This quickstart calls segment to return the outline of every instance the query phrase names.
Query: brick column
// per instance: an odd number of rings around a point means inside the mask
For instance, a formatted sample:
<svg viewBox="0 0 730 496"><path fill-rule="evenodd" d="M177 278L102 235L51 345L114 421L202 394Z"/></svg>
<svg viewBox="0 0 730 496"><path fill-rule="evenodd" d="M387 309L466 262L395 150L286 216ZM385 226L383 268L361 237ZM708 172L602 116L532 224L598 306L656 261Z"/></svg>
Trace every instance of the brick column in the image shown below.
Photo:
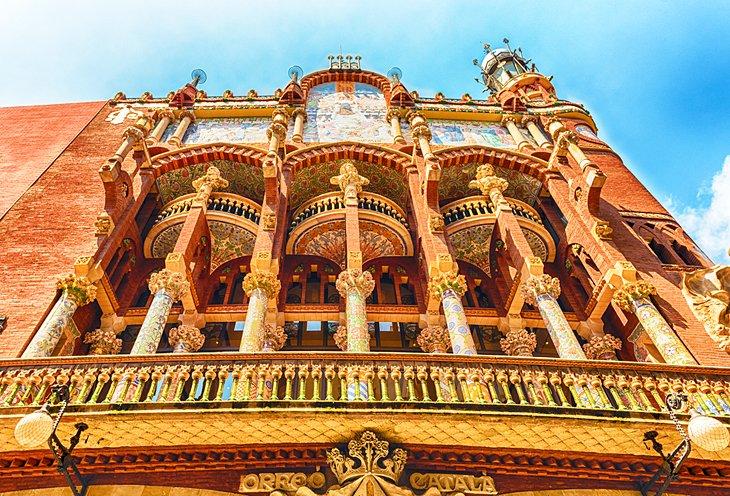
<svg viewBox="0 0 730 496"><path fill-rule="evenodd" d="M363 353L370 351L369 346L370 340L367 323L365 298L373 291L375 284L370 272L364 272L359 268L348 268L340 273L336 282L336 287L341 296L345 298L346 308L347 351Z"/></svg>
<svg viewBox="0 0 730 496"><path fill-rule="evenodd" d="M58 343L64 330L69 324L74 313L78 307L88 304L95 300L97 288L88 278L70 274L57 281L57 287L63 291L61 296L38 330L22 355L22 358L34 358L50 356Z"/></svg>
<svg viewBox="0 0 730 496"><path fill-rule="evenodd" d="M299 143L303 142L304 125L307 119L307 115L306 111L304 107L299 107L293 110L292 114L294 118L294 124L292 140Z"/></svg>
<svg viewBox="0 0 730 496"><path fill-rule="evenodd" d="M432 296L441 300L442 305L453 352L458 355L476 355L476 348L470 331L462 304L461 298L467 289L466 281L463 275L458 275L455 269L450 272L440 272L429 279L429 291Z"/></svg>
<svg viewBox="0 0 730 496"><path fill-rule="evenodd" d="M141 328L130 353L132 355L155 354L163 333L173 303L181 298L189 289L189 284L182 274L163 269L151 275L149 283L149 289L155 295L152 303L146 315Z"/></svg>
<svg viewBox="0 0 730 496"><path fill-rule="evenodd" d="M178 147L182 146L182 140L186 131L191 123L195 121L195 117L192 111L188 110L183 110L180 114L180 121L176 129L173 134L168 141L170 144Z"/></svg>
<svg viewBox="0 0 730 496"><path fill-rule="evenodd" d="M652 284L645 281L628 282L614 294L613 301L623 310L635 314L645 331L667 363L682 365L694 365L698 363L677 336L669 325L656 308L649 298L651 294L656 294L656 289Z"/></svg>
<svg viewBox="0 0 730 496"><path fill-rule="evenodd" d="M403 136L400 121L400 110L396 108L390 108L387 113L386 118L386 122L390 123L391 129L391 133L393 136L393 140L394 144L404 144L407 142Z"/></svg>
<svg viewBox="0 0 730 496"><path fill-rule="evenodd" d="M581 348L577 338L566 319L556 300L560 293L560 285L558 279L545 274L539 276L533 276L523 283L521 289L526 301L532 305L537 306L560 358L571 359L586 359L585 353Z"/></svg>
<svg viewBox="0 0 730 496"><path fill-rule="evenodd" d="M245 353L259 352L263 350L265 339L264 327L269 299L276 298L282 285L273 273L263 272L253 272L246 275L243 282L243 288L249 298L245 322L239 350Z"/></svg>

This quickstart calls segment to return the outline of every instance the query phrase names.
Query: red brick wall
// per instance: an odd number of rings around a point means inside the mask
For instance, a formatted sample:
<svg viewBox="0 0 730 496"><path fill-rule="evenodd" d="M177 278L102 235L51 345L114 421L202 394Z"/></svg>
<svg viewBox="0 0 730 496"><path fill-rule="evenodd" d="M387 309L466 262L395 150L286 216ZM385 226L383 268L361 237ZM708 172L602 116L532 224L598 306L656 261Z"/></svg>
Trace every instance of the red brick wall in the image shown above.
<svg viewBox="0 0 730 496"><path fill-rule="evenodd" d="M0 175L3 179L3 186L0 190L0 218L37 179L86 125L102 107L103 102L87 102L81 103L5 108L0 108Z"/></svg>
<svg viewBox="0 0 730 496"><path fill-rule="evenodd" d="M82 255L93 255L97 248L94 223L104 204L104 189L97 170L120 144L124 125L112 126L104 120L112 109L98 102L73 105L62 105L5 109L0 112L0 127L10 116L16 116L17 124L2 137L3 151L10 150L15 158L10 167L18 182L4 181L13 184L11 196L20 197L0 221L0 310L8 316L7 327L0 337L0 356L9 357L19 354L53 301L56 293L55 275L72 272L75 258ZM70 142L63 152L43 173L55 150L60 151ZM84 122L92 118L94 112L98 112L78 136ZM25 175L39 179L28 188L32 181ZM28 133L19 132L24 128L30 129Z"/></svg>

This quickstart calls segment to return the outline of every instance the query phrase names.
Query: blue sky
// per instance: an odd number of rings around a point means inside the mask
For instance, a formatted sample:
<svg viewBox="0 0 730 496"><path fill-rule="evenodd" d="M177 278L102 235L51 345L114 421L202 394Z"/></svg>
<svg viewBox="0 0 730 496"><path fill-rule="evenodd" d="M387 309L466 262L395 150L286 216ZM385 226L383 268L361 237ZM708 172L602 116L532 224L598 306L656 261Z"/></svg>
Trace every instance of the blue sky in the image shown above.
<svg viewBox="0 0 730 496"><path fill-rule="evenodd" d="M239 2L153 2L19 1L5 2L0 23L4 77L0 89L0 106L108 99L118 90L137 96L147 89L160 96L184 83L193 67L203 67L209 75L205 90L216 95L228 88L240 95L252 87L265 94L287 83L287 68L296 63L308 72L326 67L326 55L340 51L362 55L364 68L384 72L394 65L402 68L404 84L428 97L438 91L457 97L467 91L475 97L480 94L471 60L480 56L483 41L497 45L505 35L535 61L543 73L553 75L559 97L585 103L599 125L599 135L611 145L652 192L670 208L709 255L719 262L730 261L725 252L730 245L730 144L730 20L730 1L554 2L333 1Z"/></svg>

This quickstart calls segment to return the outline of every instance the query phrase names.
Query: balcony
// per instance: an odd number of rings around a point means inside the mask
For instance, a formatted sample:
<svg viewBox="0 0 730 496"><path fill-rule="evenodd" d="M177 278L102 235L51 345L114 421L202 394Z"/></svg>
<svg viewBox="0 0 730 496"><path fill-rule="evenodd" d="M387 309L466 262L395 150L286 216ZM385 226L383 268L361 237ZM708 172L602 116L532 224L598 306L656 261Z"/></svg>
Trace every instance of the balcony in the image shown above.
<svg viewBox="0 0 730 496"><path fill-rule="evenodd" d="M455 224L463 220L478 218L482 220L491 220L493 223L496 216L493 204L488 197L480 195L461 199L450 203L441 208L445 225L448 226ZM519 218L541 225L543 224L541 219L537 211L527 204L521 201L511 198L505 198L511 207L513 214Z"/></svg>
<svg viewBox="0 0 730 496"><path fill-rule="evenodd" d="M619 419L663 417L666 411L664 398L668 392L684 393L694 400L696 408L711 416L730 417L730 369L702 367L672 367L667 365L628 362L568 361L558 359L513 357L393 354L352 354L321 352L297 353L280 352L247 356L239 353L175 355L55 357L45 359L0 361L0 414L22 413L34 409L48 399L52 384L68 384L72 392L70 411L111 412L118 410L182 410L190 408L252 410L263 408L302 408L311 410L362 409L385 412L405 409L438 415L446 410L470 413L504 412Z"/></svg>
<svg viewBox="0 0 730 496"><path fill-rule="evenodd" d="M341 193L334 192L317 196L297 209L292 216L292 222L290 226L290 231L309 218L322 213L345 209ZM408 229L405 212L388 198L374 193L363 192L359 195L358 202L358 208L360 209L379 213L394 219Z"/></svg>
<svg viewBox="0 0 730 496"><path fill-rule="evenodd" d="M207 203L207 210L242 218L249 220L255 224L259 223L261 210L259 205L248 199L234 194L218 192L213 192L210 196ZM165 205L162 209L156 220L156 225L168 219L187 214L191 207L196 193L181 196Z"/></svg>

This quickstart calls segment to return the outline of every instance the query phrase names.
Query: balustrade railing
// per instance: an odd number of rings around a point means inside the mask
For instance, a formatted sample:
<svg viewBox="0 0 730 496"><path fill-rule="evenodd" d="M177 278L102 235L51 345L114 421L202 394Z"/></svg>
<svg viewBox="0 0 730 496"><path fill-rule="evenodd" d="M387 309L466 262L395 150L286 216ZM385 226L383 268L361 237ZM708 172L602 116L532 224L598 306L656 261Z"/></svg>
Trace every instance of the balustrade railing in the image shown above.
<svg viewBox="0 0 730 496"><path fill-rule="evenodd" d="M568 361L557 359L505 357L456 357L446 355L382 354L378 356L329 353L295 353L279 352L264 355L217 354L123 356L56 357L31 361L17 359L0 361L0 414L34 408L46 401L54 384L68 384L71 391L71 404L95 411L134 408L149 404L166 410L196 404L209 408L247 408L261 405L286 407L295 404L312 408L353 407L367 403L369 408L390 409L406 404L411 408L432 409L441 404L475 412L499 409L539 411L549 414L573 414L622 417L666 412L665 397L668 393L686 393L694 408L708 415L730 417L730 370L705 367L682 367L626 362Z"/></svg>
<svg viewBox="0 0 730 496"><path fill-rule="evenodd" d="M471 217L483 215L495 215L494 205L488 197L479 195L475 195L452 202L441 208L445 226L454 222ZM542 221L537 211L524 202L511 198L505 198L511 208L514 215L542 225Z"/></svg>
<svg viewBox="0 0 730 496"><path fill-rule="evenodd" d="M317 196L297 209L292 216L292 221L290 225L290 231L307 219L317 214L329 211L343 209L345 206L341 194L336 192L332 192ZM394 219L407 228L409 227L404 211L389 199L374 193L364 192L359 195L358 204L358 209L369 210L381 213Z"/></svg>
<svg viewBox="0 0 730 496"><path fill-rule="evenodd" d="M207 210L223 212L250 220L258 225L261 213L261 207L254 202L248 199L234 194L222 192L213 192L209 198L207 204ZM156 220L156 224L175 215L187 213L191 207L196 194L189 194L180 197L164 206Z"/></svg>

